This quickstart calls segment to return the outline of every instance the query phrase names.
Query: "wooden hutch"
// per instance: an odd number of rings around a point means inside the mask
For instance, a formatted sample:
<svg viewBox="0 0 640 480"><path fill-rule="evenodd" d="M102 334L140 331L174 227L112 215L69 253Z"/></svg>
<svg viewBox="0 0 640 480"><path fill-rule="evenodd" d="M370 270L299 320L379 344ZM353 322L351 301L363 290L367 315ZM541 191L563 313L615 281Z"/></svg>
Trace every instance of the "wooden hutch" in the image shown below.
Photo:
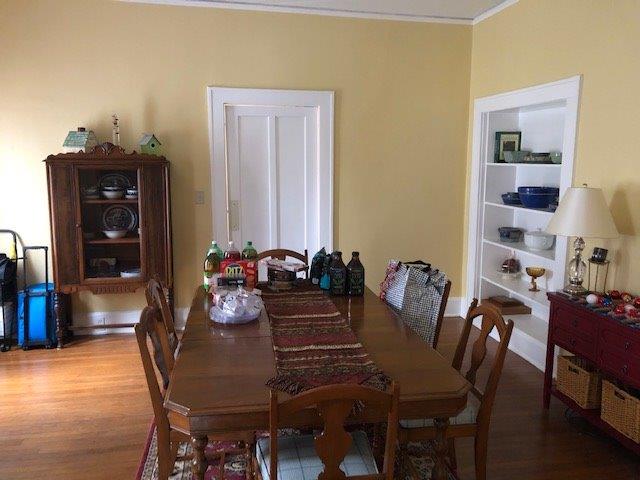
<svg viewBox="0 0 640 480"><path fill-rule="evenodd" d="M169 303L173 307L173 282L170 209L169 162L162 156L134 153L126 154L121 147L108 143L94 147L90 153L68 153L51 155L46 159L55 290L56 330L60 349L68 336L71 323L71 305L69 294L84 290L97 294L128 293L143 287L152 276L158 278L167 290ZM104 189L108 189L107 183L115 183L117 188L138 189L118 198L105 198ZM119 238L109 238L105 232L114 229L126 230L126 234Z"/></svg>

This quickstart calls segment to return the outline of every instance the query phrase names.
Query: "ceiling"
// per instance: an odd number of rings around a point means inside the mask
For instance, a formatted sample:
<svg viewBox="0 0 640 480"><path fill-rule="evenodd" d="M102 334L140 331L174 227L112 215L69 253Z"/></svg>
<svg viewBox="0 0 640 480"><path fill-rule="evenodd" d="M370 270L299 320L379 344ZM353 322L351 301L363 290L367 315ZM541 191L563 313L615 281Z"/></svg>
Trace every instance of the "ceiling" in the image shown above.
<svg viewBox="0 0 640 480"><path fill-rule="evenodd" d="M471 24L480 21L517 2L519 0L123 0L144 3L224 8L250 10L275 11L312 14L415 21Z"/></svg>

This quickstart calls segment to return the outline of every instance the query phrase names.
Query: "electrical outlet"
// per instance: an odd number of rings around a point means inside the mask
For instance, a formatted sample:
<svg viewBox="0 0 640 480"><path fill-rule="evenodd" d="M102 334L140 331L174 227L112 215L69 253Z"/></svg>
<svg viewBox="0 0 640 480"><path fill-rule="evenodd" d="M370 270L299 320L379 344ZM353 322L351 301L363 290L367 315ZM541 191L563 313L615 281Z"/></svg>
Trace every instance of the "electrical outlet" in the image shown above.
<svg viewBox="0 0 640 480"><path fill-rule="evenodd" d="M204 191L195 191L195 204L198 205L204 205L205 202L204 197Z"/></svg>

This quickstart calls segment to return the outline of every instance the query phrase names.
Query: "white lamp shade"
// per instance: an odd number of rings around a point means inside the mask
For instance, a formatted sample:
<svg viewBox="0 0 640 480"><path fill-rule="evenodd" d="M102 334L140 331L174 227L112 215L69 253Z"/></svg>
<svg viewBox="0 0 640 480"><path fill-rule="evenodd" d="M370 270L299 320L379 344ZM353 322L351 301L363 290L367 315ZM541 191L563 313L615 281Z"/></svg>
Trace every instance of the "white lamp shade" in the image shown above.
<svg viewBox="0 0 640 480"><path fill-rule="evenodd" d="M548 233L566 236L571 236L589 238L615 238L619 236L611 214L604 197L602 190L598 188L582 187L572 187L566 191L546 229Z"/></svg>

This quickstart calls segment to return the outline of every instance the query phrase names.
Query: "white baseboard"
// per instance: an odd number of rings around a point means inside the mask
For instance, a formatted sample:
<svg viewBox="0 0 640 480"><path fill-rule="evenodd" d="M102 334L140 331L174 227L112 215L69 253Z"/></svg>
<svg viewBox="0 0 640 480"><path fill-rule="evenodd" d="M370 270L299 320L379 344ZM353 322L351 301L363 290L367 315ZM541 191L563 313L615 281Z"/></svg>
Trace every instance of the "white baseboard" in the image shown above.
<svg viewBox="0 0 640 480"><path fill-rule="evenodd" d="M138 322L140 317L140 310L130 310L126 311L96 312L90 312L75 314L73 318L74 333L80 335L98 335L122 333L133 333L133 327L113 328L95 328L101 325L133 324ZM175 323L176 329L183 329L185 324L189 309L186 307L181 308L177 308L175 312ZM84 329L81 327L92 327Z"/></svg>

